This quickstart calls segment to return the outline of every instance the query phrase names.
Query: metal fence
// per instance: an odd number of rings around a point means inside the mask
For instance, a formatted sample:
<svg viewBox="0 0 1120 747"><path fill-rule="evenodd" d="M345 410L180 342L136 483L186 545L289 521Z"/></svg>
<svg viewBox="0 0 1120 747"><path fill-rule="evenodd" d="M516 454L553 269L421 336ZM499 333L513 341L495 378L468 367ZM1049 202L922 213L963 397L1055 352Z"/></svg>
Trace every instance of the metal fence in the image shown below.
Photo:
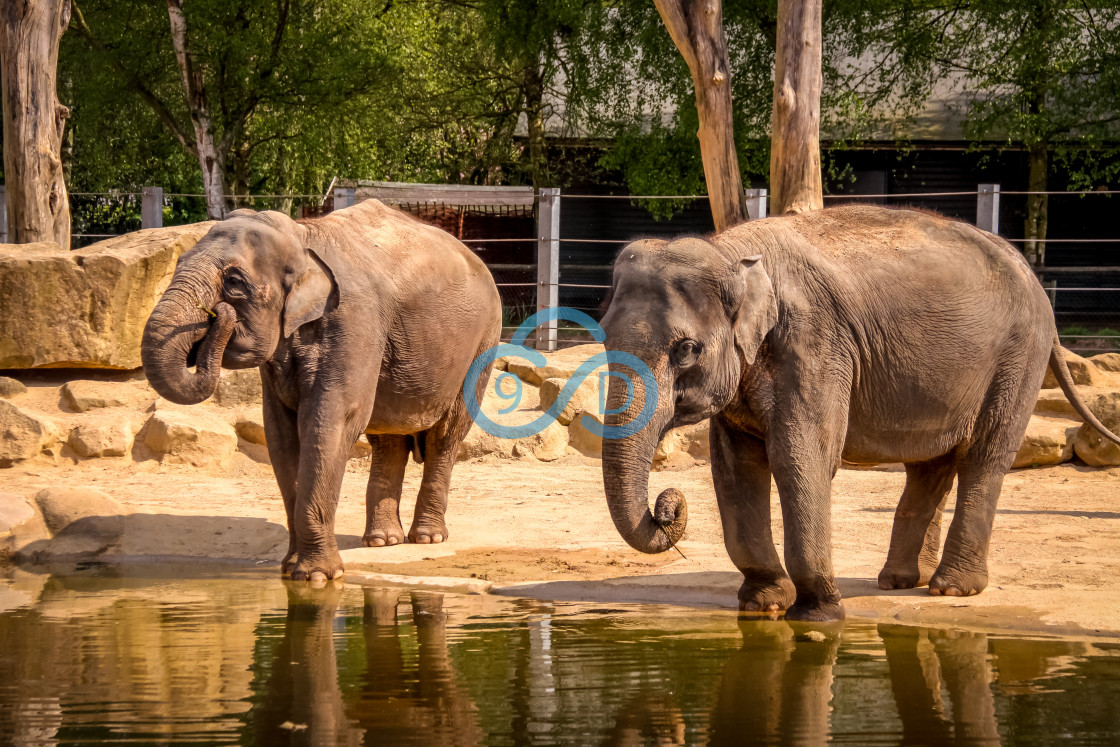
<svg viewBox="0 0 1120 747"><path fill-rule="evenodd" d="M667 238L712 232L706 195L657 196L566 194L550 187L517 199L517 208L502 212L500 198L486 199L488 220L465 232L462 206L449 205L447 185L392 185L392 190L373 193L424 220L445 208L452 210L450 226L443 211L439 225L451 231L488 263L502 297L504 338L535 311L560 305L577 308L598 319L609 290L613 261L623 246L638 237ZM1074 214L1066 200L1092 200L1094 210L1106 211L1116 191L1049 192L1052 236L1045 239L1046 263L1037 271L1052 303L1063 345L1082 353L1120 351L1120 239L1080 221L1061 219ZM168 193L157 187L147 187L139 192L71 193L74 248L139 229L196 222L207 218L204 195ZM1023 215L1027 196L1041 193L1002 191L997 184L982 184L974 191L825 195L826 205L856 202L931 209L1001 235L1019 247L1025 243L1022 223L1007 218ZM297 218L319 215L354 204L361 197L352 187L335 187L329 195L260 195L227 197L232 206L279 210ZM549 322L536 329L536 346L547 350L591 340L586 331L561 322ZM767 191L757 188L747 192L747 210L750 220L767 217ZM0 241L6 238L3 192L0 185ZM657 206L674 205L671 218ZM513 188L499 188L507 196Z"/></svg>

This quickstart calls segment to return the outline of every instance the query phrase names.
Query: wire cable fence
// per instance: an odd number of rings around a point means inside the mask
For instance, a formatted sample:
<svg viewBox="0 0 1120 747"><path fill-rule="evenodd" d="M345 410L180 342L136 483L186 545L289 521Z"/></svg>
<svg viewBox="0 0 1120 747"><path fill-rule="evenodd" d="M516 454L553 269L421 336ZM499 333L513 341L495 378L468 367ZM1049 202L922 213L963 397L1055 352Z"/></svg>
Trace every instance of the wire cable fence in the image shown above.
<svg viewBox="0 0 1120 747"><path fill-rule="evenodd" d="M452 233L487 263L503 301L503 336L505 340L548 299L600 319L609 294L613 262L623 247L637 238L664 238L710 234L713 228L706 195L559 194L558 189L548 208L559 214L550 227L541 222L542 196L512 205L476 205L449 203L446 197L409 197L406 189L400 198L384 201ZM1120 351L1120 243L1109 217L1110 202L1120 190L1030 192L1019 190L1000 191L999 185L983 185L973 191L911 191L824 195L826 206L857 203L928 209L995 231L1015 246L1040 251L1045 260L1035 268L1053 305L1061 340L1069 348L1085 354ZM206 197L200 193L144 192L70 193L74 249L136 230L151 222L154 203L159 225L170 226L207 220ZM326 195L226 195L230 207L277 210L298 219L329 214L342 190ZM1049 201L1047 237L1043 240L1024 236L1029 197L1045 195ZM559 321L550 347L563 347L592 341L589 331ZM755 210L765 217L768 199L764 190L754 190ZM555 274L540 264L554 253ZM354 202L352 188L337 208Z"/></svg>

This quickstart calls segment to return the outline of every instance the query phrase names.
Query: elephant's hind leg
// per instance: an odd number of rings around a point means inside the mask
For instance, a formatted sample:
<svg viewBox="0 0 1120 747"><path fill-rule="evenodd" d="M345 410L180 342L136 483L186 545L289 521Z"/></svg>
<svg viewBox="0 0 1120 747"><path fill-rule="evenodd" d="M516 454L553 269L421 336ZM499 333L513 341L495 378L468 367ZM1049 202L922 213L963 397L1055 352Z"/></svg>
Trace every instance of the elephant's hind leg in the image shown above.
<svg viewBox="0 0 1120 747"><path fill-rule="evenodd" d="M461 397L448 415L426 432L423 476L408 537L410 542L424 544L444 542L449 536L445 520L452 471L456 461L460 444L469 430L472 422Z"/></svg>
<svg viewBox="0 0 1120 747"><path fill-rule="evenodd" d="M403 435L366 435L372 449L371 467L366 497L366 526L362 541L365 546L375 547L404 543L404 534L399 515L399 507L405 470L410 450L410 438Z"/></svg>
<svg viewBox="0 0 1120 747"><path fill-rule="evenodd" d="M967 596L980 593L988 584L987 559L998 499L1004 477L1014 460L1030 417L1041 371L1024 373L1011 368L1007 375L1016 377L1010 383L997 377L977 422L971 442L963 450L958 462L958 484L954 518L949 528L941 561L929 584L929 592L936 595Z"/></svg>
<svg viewBox="0 0 1120 747"><path fill-rule="evenodd" d="M903 494L897 507L887 560L878 578L878 586L883 589L909 589L927 584L938 566L943 510L956 473L956 453L952 452L932 461L906 464L907 479Z"/></svg>
<svg viewBox="0 0 1120 747"><path fill-rule="evenodd" d="M795 600L795 590L778 557L772 537L770 497L771 479L764 441L730 429L718 415L710 420L713 477L726 548L730 557L745 578L737 596L740 610L775 614L788 608Z"/></svg>

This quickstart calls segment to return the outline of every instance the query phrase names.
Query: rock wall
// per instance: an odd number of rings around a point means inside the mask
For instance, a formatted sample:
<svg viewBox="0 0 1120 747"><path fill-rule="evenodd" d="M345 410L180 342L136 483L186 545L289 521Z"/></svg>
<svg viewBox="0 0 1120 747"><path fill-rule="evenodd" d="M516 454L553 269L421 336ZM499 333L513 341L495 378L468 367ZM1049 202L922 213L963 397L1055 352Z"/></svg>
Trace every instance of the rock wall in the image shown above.
<svg viewBox="0 0 1120 747"><path fill-rule="evenodd" d="M136 369L140 366L140 338L149 314L169 282L179 256L197 242L214 223L208 222L182 226L143 230L99 242L75 251L67 251L54 243L0 246L0 369L56 367Z"/></svg>

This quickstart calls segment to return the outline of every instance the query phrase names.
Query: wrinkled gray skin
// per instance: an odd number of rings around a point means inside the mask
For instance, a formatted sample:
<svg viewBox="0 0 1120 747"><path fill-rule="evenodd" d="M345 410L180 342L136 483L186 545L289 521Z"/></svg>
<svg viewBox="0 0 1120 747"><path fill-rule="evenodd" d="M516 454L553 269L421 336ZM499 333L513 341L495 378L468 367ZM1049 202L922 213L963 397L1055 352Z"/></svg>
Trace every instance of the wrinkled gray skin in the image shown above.
<svg viewBox="0 0 1120 747"><path fill-rule="evenodd" d="M642 552L664 552L683 535L687 517L681 492L667 489L648 510L648 475L656 445L668 430L710 418L713 475L727 551L745 578L739 593L740 608L814 621L841 619L844 614L831 563L830 490L839 463L903 462L908 478L897 510L888 558L878 580L884 590L928 585L933 594L972 595L986 588L989 539L1002 480L1018 449L1049 361L1064 391L1084 419L1115 440L1079 400L1058 347L1053 315L1046 295L1019 252L995 235L932 214L873 207L846 207L743 224L711 239L641 240L623 249L615 264L611 305L602 322L606 348L634 354L651 368L659 388L658 406L651 422L631 438L603 442L605 492L613 520L625 541ZM775 551L770 522L770 478L776 482L783 516L785 568ZM938 563L942 510L955 477L957 482L956 511ZM609 426L628 423L644 402L640 380L630 408L606 419ZM626 403L626 384L611 376L607 408L618 409Z"/></svg>
<svg viewBox="0 0 1120 747"><path fill-rule="evenodd" d="M296 222L278 212L235 211L180 258L171 283L149 318L142 341L142 360L148 380L162 397L181 404L199 403L215 392L221 368L261 368L266 441L287 512L291 544L281 570L293 579L321 581L342 576L343 570L332 525L347 460L355 441L364 431L374 451L367 493L367 524L363 539L367 546L395 545L405 540L398 510L406 461L411 451L425 466L409 539L420 544L447 540L445 513L450 479L459 445L471 426L461 388L472 360L499 341L501 310L498 292L484 263L452 236L371 200L319 219ZM480 398L489 375L488 369L479 379Z"/></svg>

